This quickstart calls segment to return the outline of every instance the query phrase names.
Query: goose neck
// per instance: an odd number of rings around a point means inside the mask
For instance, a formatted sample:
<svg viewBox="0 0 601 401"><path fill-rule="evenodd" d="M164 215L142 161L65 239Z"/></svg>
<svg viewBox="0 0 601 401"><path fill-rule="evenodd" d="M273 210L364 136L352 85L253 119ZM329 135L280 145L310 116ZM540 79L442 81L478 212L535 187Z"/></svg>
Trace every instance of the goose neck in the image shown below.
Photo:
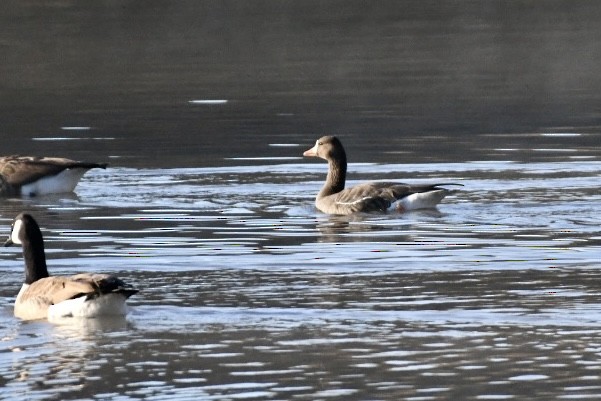
<svg viewBox="0 0 601 401"><path fill-rule="evenodd" d="M25 284L30 284L42 278L49 277L46 261L43 243L36 244L30 241L25 241L23 244L23 255L26 269L25 276Z"/></svg>
<svg viewBox="0 0 601 401"><path fill-rule="evenodd" d="M341 191L345 188L345 184L347 165L346 161L343 157L343 159L332 159L328 161L329 165L329 168L325 183L322 189L319 194L320 197L326 196L337 193Z"/></svg>

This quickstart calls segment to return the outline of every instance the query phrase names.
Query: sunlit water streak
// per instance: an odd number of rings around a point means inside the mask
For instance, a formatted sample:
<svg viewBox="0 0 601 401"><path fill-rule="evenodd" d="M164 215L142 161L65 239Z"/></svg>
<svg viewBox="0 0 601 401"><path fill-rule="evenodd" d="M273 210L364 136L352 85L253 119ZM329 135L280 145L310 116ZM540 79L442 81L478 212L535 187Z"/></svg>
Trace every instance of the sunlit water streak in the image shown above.
<svg viewBox="0 0 601 401"><path fill-rule="evenodd" d="M168 169L113 168L88 173L73 195L8 200L0 206L2 232L8 233L11 218L23 209L34 213L44 229L51 273L62 274L85 270L114 272L143 289L130 300L131 313L126 320L67 322L63 324L23 323L13 318L11 304L23 278L19 248L4 248L0 266L3 279L0 285L0 397L7 399L242 399L477 399L598 399L601 364L601 304L598 297L599 230L597 220L599 162L584 160L548 163L481 162L437 164L350 164L349 185L374 178L414 182L459 182L466 185L443 201L438 209L404 214L343 216L326 216L316 211L312 203L325 175L324 164L298 163L212 168Z"/></svg>

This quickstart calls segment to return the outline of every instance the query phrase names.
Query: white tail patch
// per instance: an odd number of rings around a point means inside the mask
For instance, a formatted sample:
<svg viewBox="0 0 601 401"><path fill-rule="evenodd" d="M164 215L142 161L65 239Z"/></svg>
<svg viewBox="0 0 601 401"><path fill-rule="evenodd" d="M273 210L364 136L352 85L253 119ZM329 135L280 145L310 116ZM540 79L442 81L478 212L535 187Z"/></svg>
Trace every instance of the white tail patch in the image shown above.
<svg viewBox="0 0 601 401"><path fill-rule="evenodd" d="M411 210L435 208L440 201L447 195L448 191L444 189L439 189L439 190L417 193L407 196L395 202L391 205L390 210L407 211Z"/></svg>

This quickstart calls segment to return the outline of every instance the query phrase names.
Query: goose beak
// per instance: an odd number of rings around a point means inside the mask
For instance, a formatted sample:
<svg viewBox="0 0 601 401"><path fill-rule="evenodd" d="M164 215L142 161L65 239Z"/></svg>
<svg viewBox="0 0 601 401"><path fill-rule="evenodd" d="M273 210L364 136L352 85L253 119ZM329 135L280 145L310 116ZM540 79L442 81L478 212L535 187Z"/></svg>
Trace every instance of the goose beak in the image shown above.
<svg viewBox="0 0 601 401"><path fill-rule="evenodd" d="M308 150L303 153L303 156L313 157L317 157L317 144L316 142L315 146Z"/></svg>
<svg viewBox="0 0 601 401"><path fill-rule="evenodd" d="M11 237L10 237L5 241L4 246L5 247L6 247L10 246L14 244Z"/></svg>

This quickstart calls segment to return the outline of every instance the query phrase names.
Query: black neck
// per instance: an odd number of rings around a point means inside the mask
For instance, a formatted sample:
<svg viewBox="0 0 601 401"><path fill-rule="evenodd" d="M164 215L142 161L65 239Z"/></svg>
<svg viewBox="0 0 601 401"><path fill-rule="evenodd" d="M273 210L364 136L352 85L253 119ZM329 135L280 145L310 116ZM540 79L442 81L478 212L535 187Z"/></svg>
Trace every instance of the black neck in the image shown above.
<svg viewBox="0 0 601 401"><path fill-rule="evenodd" d="M22 242L23 255L26 267L25 280L25 284L30 284L42 278L49 277L49 274L47 268L43 242L41 234L39 232L39 239L33 240L33 238L29 238Z"/></svg>

